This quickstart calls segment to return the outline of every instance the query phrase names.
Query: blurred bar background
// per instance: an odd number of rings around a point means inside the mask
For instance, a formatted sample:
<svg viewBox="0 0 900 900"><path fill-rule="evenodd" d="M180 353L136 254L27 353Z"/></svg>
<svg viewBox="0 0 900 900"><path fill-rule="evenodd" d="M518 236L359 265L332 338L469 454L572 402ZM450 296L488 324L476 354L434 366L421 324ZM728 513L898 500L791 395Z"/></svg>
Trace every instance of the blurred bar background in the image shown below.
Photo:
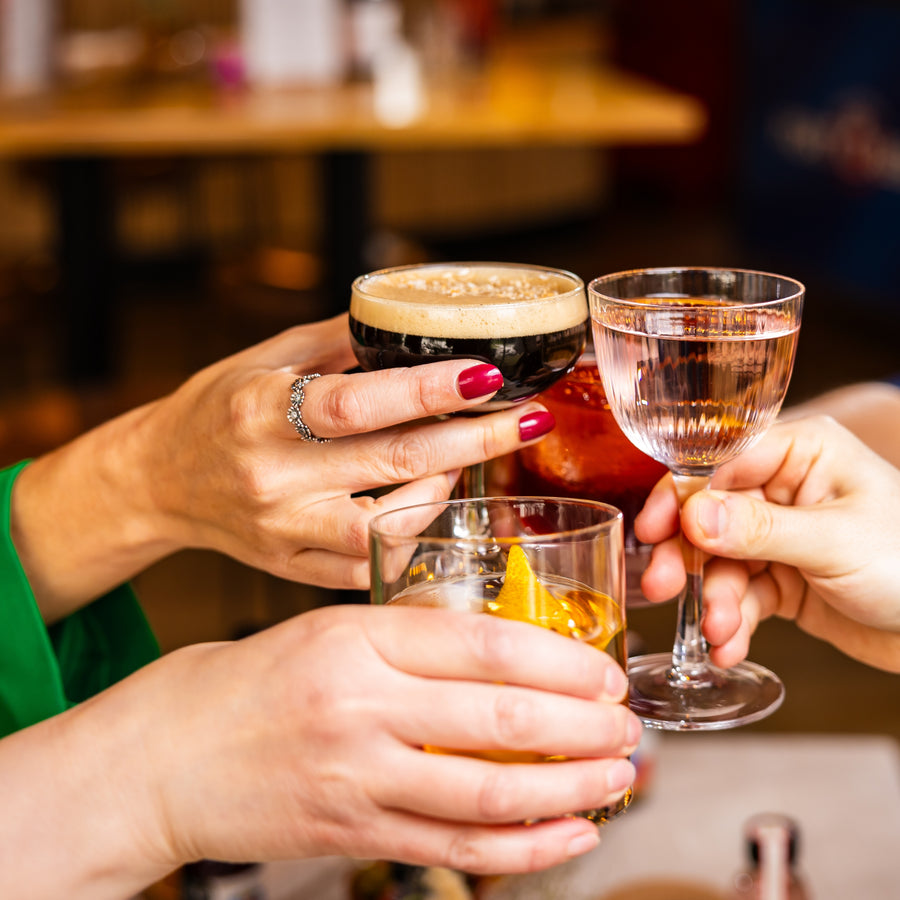
<svg viewBox="0 0 900 900"><path fill-rule="evenodd" d="M772 268L806 281L808 297L790 403L857 380L889 378L899 370L900 268L900 6L882 3L846 3L631 0L548 2L541 0L294 0L280 4L249 0L9 0L2 5L0 139L0 463L44 452L101 420L170 389L202 366L291 325L347 308L351 276L378 266L429 259L498 259L567 267L585 278L631 266L679 264ZM359 600L280 581L211 554L190 551L164 561L140 577L137 586L164 649L231 636L324 603ZM885 713L897 679L858 665L780 621L762 625L752 655L782 675L789 693L783 709L755 730L900 733L900 718ZM660 609L635 612L631 624L654 650L667 647L673 614ZM160 130L118 135L138 113ZM222 129L222 143L197 137L205 120ZM264 129L282 117L289 122L285 133ZM272 29L272 9L289 18ZM443 102L460 123L450 129Z"/></svg>

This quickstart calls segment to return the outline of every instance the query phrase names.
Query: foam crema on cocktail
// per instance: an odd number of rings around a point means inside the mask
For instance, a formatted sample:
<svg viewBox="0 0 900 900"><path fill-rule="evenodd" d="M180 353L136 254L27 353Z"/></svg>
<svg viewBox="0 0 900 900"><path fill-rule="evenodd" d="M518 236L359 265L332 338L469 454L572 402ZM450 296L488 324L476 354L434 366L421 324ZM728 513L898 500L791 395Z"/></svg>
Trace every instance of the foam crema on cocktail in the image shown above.
<svg viewBox="0 0 900 900"><path fill-rule="evenodd" d="M349 322L352 347L362 369L368 371L459 358L477 359L496 366L503 375L504 385L490 401L469 412L483 412L507 407L541 393L566 373L583 353L590 324L582 279L564 270L519 264L485 262L424 264L379 270L357 278L352 287Z"/></svg>

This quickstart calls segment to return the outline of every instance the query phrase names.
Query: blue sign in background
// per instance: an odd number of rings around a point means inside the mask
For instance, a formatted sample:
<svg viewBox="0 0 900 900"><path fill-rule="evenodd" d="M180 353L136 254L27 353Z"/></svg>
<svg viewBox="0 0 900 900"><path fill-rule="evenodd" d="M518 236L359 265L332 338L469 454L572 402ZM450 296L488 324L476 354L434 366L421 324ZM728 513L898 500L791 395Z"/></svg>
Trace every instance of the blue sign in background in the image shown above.
<svg viewBox="0 0 900 900"><path fill-rule="evenodd" d="M808 271L796 273L820 283L826 282L856 303L900 314L900 3L835 3L765 0L746 5L745 101L747 112L741 144L740 209L745 240L776 261L784 259Z"/></svg>

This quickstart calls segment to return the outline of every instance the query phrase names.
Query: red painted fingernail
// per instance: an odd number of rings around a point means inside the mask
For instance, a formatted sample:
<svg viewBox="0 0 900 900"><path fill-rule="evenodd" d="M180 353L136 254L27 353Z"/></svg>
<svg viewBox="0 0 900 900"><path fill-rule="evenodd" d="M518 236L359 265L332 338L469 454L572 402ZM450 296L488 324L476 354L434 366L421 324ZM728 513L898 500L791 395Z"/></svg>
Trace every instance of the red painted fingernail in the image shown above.
<svg viewBox="0 0 900 900"><path fill-rule="evenodd" d="M473 399L494 393L503 385L503 376L496 367L488 364L479 364L463 371L458 378L458 389L463 399Z"/></svg>
<svg viewBox="0 0 900 900"><path fill-rule="evenodd" d="M556 423L553 415L549 411L539 410L522 417L519 421L519 436L522 441L529 441L542 436L546 434L553 429Z"/></svg>

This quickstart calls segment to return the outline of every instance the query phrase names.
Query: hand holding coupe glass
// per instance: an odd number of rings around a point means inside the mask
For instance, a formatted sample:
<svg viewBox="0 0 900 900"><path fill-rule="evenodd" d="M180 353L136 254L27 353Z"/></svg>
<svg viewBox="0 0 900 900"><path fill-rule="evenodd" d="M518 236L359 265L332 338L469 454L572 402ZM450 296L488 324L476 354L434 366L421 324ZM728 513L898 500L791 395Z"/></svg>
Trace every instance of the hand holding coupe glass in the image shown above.
<svg viewBox="0 0 900 900"><path fill-rule="evenodd" d="M780 409L792 371L804 293L803 286L792 279L747 270L684 268L636 270L597 278L588 287L598 367L613 414L628 438L649 456L666 465L673 474L681 502L706 486L718 466L743 451L767 430ZM415 267L373 273L355 282L350 321L357 355L364 368L414 364L426 360L471 355L499 366L506 383L494 401L511 403L549 387L573 367L583 348L580 281L566 272L492 263ZM710 664L700 627L702 615L702 557L687 541L683 547L689 578L679 604L677 635L672 653L634 659L629 668L632 707L648 725L669 729L712 729L733 727L769 715L783 700L783 686L773 673L748 661L724 671ZM483 483L475 479L468 484L467 496L480 496Z"/></svg>
<svg viewBox="0 0 900 900"><path fill-rule="evenodd" d="M448 263L405 266L382 270L358 278L354 283L350 307L350 325L354 351L363 370L411 366L448 359L475 358L495 366L503 375L503 387L488 401L468 414L503 409L533 397L563 377L577 361L585 347L589 318L582 280L570 272L536 266L496 263ZM465 497L484 496L484 467L479 464L464 471L462 489Z"/></svg>

